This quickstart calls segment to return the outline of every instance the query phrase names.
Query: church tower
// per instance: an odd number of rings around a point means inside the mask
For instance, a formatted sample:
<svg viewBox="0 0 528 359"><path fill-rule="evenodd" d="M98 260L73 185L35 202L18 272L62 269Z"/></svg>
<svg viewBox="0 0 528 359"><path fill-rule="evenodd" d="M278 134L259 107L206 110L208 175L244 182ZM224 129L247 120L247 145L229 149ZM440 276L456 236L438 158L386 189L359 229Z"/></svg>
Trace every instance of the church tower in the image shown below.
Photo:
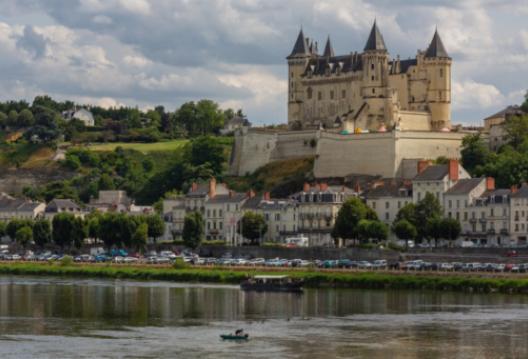
<svg viewBox="0 0 528 359"><path fill-rule="evenodd" d="M304 95L301 82L301 77L305 70L313 51L310 50L310 46L301 29L298 36L291 53L287 58L288 64L288 124L291 129L299 129L302 125L302 117L303 115L301 109L304 98Z"/></svg>
<svg viewBox="0 0 528 359"><path fill-rule="evenodd" d="M433 130L449 129L451 125L451 115L450 111L451 97L451 65L452 61L447 52L436 29L433 38L424 55L424 64L426 69L428 82L427 99L428 104L431 114L431 121Z"/></svg>

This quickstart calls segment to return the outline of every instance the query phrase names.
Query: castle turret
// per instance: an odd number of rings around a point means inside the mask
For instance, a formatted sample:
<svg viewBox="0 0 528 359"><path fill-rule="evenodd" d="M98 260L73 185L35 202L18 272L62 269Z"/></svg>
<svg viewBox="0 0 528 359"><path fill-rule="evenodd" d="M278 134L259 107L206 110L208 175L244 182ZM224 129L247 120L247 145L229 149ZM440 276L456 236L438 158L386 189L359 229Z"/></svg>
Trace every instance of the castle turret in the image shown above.
<svg viewBox="0 0 528 359"><path fill-rule="evenodd" d="M313 51L308 43L308 39L304 37L303 31L301 29L298 36L291 53L287 58L288 64L288 123L290 127L296 127L303 122L302 121L301 105L304 97L301 84L301 77L305 70Z"/></svg>
<svg viewBox="0 0 528 359"><path fill-rule="evenodd" d="M326 44L324 49L323 56L324 57L328 58L330 57L334 57L334 51L331 43L330 36L328 36Z"/></svg>
<svg viewBox="0 0 528 359"><path fill-rule="evenodd" d="M383 88L387 86L388 80L388 53L382 36L377 26L375 21L367 41L362 55L363 71L363 96L367 98L370 97L383 97L384 93Z"/></svg>
<svg viewBox="0 0 528 359"><path fill-rule="evenodd" d="M433 130L440 130L444 128L450 128L451 124L451 115L450 111L451 97L451 59L448 54L437 31L435 31L433 38L424 55L424 62L427 74L428 83L427 98L428 105L431 113L431 119Z"/></svg>

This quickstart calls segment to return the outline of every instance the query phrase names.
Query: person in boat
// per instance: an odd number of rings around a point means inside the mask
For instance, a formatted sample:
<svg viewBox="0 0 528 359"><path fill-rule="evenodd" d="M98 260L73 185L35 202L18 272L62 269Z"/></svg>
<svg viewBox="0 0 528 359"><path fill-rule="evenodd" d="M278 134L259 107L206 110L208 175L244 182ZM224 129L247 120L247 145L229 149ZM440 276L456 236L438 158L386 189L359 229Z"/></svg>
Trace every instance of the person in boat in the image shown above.
<svg viewBox="0 0 528 359"><path fill-rule="evenodd" d="M242 329L238 329L237 331L236 329L235 335L238 336L243 336L244 334L244 330Z"/></svg>

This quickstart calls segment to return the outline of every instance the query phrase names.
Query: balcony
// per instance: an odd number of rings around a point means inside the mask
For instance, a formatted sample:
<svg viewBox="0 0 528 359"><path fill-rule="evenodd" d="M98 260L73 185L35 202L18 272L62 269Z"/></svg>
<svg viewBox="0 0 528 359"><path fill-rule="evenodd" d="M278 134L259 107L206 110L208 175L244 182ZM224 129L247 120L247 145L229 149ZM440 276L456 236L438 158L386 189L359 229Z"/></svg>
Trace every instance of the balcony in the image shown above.
<svg viewBox="0 0 528 359"><path fill-rule="evenodd" d="M480 218L479 221L481 223L486 223L486 218Z"/></svg>
<svg viewBox="0 0 528 359"><path fill-rule="evenodd" d="M500 230L500 234L503 235L509 235L509 233L508 229L504 228Z"/></svg>

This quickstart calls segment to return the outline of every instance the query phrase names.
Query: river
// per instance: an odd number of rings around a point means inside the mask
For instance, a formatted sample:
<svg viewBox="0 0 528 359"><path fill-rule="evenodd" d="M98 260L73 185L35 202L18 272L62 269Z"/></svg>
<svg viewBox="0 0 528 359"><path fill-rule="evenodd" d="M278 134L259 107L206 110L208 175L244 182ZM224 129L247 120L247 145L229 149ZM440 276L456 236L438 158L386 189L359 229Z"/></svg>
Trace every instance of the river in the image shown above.
<svg viewBox="0 0 528 359"><path fill-rule="evenodd" d="M163 282L143 282L124 280L81 279L8 276L0 276L0 358L350 358L528 358L526 334L528 330L528 295L470 294L443 292L325 289L309 289L302 295L278 293L244 293L235 286L182 284ZM232 332L243 327L250 335L250 341L240 343L219 340L219 334Z"/></svg>

